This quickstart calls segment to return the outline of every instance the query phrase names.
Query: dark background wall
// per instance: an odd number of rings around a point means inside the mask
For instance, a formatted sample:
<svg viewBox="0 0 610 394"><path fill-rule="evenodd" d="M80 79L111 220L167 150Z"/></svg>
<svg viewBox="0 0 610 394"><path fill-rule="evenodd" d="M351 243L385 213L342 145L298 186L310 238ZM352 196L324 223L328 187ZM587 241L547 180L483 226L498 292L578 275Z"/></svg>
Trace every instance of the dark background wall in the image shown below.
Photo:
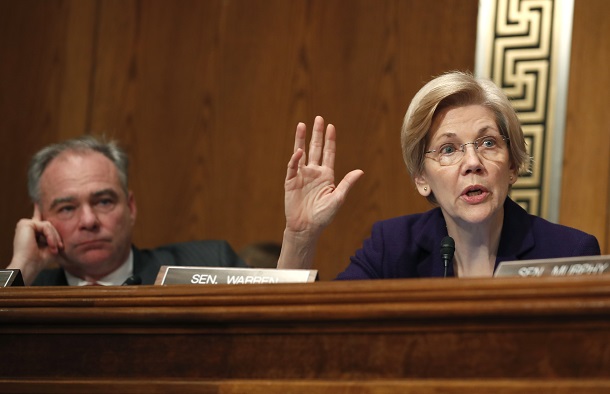
<svg viewBox="0 0 610 394"><path fill-rule="evenodd" d="M130 175L139 210L134 243L142 247L200 238L226 238L237 250L254 241L281 240L284 225L283 182L297 122L311 123L318 113L338 127L337 178L358 167L366 173L322 239L316 259L321 279L330 279L346 265L349 257L368 235L373 221L429 209L428 203L417 194L404 168L399 147L399 128L411 97L430 77L452 69L473 70L478 0L411 0L210 0L206 1L106 0L0 0L0 119L2 203L0 207L0 259L10 261L14 226L19 218L31 215L25 180L28 157L45 144L85 133L101 134L118 139L131 156ZM610 5L603 0L576 0L572 66L560 221L594 233L607 251L610 129L603 105L610 100L609 89L599 89L600 77L607 88L610 27L606 18Z"/></svg>

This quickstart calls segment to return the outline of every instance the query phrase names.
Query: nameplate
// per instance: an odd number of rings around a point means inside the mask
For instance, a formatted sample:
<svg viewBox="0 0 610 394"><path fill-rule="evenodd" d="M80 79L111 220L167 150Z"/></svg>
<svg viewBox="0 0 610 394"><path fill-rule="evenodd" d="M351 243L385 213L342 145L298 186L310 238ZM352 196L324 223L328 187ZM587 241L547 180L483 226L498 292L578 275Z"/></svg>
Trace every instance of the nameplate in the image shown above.
<svg viewBox="0 0 610 394"><path fill-rule="evenodd" d="M610 274L610 255L602 256L588 256L564 258L513 261L500 263L493 277L533 277L552 276L557 277L603 275Z"/></svg>
<svg viewBox="0 0 610 394"><path fill-rule="evenodd" d="M160 285L190 284L197 285L222 284L259 284L282 283L299 283L314 282L317 277L317 270L283 269L239 268L209 267L169 266L162 266L157 277L155 284Z"/></svg>
<svg viewBox="0 0 610 394"><path fill-rule="evenodd" d="M23 279L20 270L16 269L2 269L0 272L0 287L20 286L24 286Z"/></svg>

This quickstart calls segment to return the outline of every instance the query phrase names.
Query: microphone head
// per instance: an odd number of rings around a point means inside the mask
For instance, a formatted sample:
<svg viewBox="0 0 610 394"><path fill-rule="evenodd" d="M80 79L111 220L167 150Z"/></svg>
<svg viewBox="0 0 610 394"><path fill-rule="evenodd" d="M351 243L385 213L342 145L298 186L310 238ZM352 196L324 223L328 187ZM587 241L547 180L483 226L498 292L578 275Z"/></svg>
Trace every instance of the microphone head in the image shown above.
<svg viewBox="0 0 610 394"><path fill-rule="evenodd" d="M452 260L455 250L455 243L452 237L448 236L447 236L442 239L441 244L441 248L440 252L443 259L448 260Z"/></svg>

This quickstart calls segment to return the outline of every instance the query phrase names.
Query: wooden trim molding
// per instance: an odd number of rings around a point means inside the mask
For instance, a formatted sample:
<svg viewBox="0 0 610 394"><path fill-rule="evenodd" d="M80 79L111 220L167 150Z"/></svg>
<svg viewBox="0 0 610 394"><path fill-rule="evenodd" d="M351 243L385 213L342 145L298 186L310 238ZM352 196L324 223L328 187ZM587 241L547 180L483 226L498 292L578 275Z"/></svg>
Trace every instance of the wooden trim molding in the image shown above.
<svg viewBox="0 0 610 394"><path fill-rule="evenodd" d="M60 392L95 387L108 387L145 388L196 390L229 393L248 387L247 392L278 392L289 387L291 392L325 393L333 386L340 392L359 393L404 392L409 387L432 393L435 389L457 392L466 385L481 393L485 389L502 387L503 392L522 392L534 388L543 391L551 378L561 393L576 387L590 393L610 386L610 279L603 277L570 278L420 279L339 282L318 282L310 284L110 287L80 288L5 288L0 303L0 331L5 345L0 358L0 386L34 391L38 384Z"/></svg>

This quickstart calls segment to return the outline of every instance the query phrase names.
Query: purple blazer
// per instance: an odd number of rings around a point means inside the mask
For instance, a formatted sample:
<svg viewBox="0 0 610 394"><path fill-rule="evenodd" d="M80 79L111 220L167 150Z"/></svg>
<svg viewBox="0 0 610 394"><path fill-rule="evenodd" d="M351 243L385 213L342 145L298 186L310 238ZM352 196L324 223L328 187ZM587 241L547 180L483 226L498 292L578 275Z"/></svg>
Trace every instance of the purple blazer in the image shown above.
<svg viewBox="0 0 610 394"><path fill-rule="evenodd" d="M444 266L440 252L441 239L448 235L441 209L437 207L424 213L403 216L374 223L370 238L364 241L362 248L356 252L346 270L338 275L337 279L367 279L400 278L444 277ZM597 239L593 236L578 230L549 222L539 217L529 214L508 197L504 204L504 219L496 261L496 267L503 261L595 255L600 255L600 248ZM453 264L449 264L447 276L454 276Z"/></svg>

